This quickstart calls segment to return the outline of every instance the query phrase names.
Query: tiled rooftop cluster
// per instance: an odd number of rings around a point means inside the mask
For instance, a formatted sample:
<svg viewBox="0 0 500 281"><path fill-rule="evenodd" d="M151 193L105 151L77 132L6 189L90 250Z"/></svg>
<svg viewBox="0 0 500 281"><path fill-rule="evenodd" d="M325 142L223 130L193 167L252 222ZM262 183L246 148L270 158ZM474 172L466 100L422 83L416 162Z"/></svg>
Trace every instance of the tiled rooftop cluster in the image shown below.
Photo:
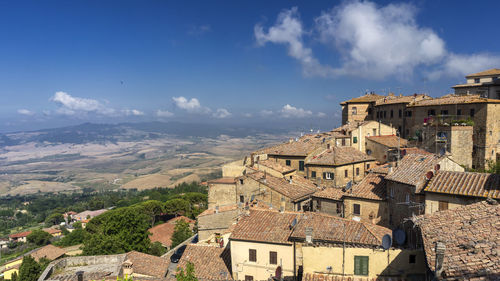
<svg viewBox="0 0 500 281"><path fill-rule="evenodd" d="M389 180L414 186L416 187L415 193L420 193L424 187L426 180L425 176L427 172L436 170L435 169L441 159L439 156L433 154L429 155L415 154L408 154L401 160L399 166L391 173L386 176L386 180Z"/></svg>
<svg viewBox="0 0 500 281"><path fill-rule="evenodd" d="M313 196L315 197L336 200L340 200L344 197L352 197L368 199L375 200L386 200L386 184L383 175L378 174L374 173L370 173L359 183L354 185L350 190L346 191L339 188L325 188L324 190L316 192Z"/></svg>
<svg viewBox="0 0 500 281"><path fill-rule="evenodd" d="M464 172L438 171L428 184L425 189L426 192L433 192L458 195L479 197L500 199L500 175L496 174Z"/></svg>
<svg viewBox="0 0 500 281"><path fill-rule="evenodd" d="M181 259L177 267L186 268L188 261L196 265L195 270L195 275L198 280L233 280L231 274L231 262L230 251L229 249L206 245L191 244L187 246Z"/></svg>
<svg viewBox="0 0 500 281"><path fill-rule="evenodd" d="M343 146L338 147L332 147L329 149L325 149L311 154L306 160L306 164L325 165L332 165L337 166L344 165L350 163L354 163L366 161L370 161L375 160L373 157L369 156L353 147Z"/></svg>
<svg viewBox="0 0 500 281"><path fill-rule="evenodd" d="M310 181L299 176L295 177L291 179L281 178L270 175L260 171L258 171L251 173L247 174L248 177L253 179L284 195L293 200L299 199L311 194L317 191L318 189L315 184Z"/></svg>

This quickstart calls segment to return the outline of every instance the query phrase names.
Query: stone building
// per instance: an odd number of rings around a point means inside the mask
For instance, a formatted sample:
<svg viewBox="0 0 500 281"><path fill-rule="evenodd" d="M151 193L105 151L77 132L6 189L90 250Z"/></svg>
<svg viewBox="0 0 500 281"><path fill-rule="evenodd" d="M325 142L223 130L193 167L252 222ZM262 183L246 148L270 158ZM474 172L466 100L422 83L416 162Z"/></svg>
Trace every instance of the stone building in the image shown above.
<svg viewBox="0 0 500 281"><path fill-rule="evenodd" d="M374 136L366 137L366 154L371 156L375 158L380 164L397 161L398 155L401 151L401 148L405 148L408 144L407 140L398 136L392 135L385 136Z"/></svg>
<svg viewBox="0 0 500 281"><path fill-rule="evenodd" d="M338 188L327 188L321 191L316 192L312 197L313 211L329 214L346 218L351 218L384 226L388 225L389 213L387 203L385 176L380 174L370 173L359 183L352 186L349 190L345 190Z"/></svg>
<svg viewBox="0 0 500 281"><path fill-rule="evenodd" d="M374 120L373 117L374 108L376 101L384 98L384 96L376 94L372 92L359 97L348 100L340 103L342 110L342 124L355 123L361 122L369 120Z"/></svg>
<svg viewBox="0 0 500 281"><path fill-rule="evenodd" d="M460 165L445 156L414 154L408 154L401 160L399 165L385 177L386 182L389 213L389 224L392 228L403 227L405 219L417 215L423 214L425 210L425 196L423 191L426 185L436 172L440 170L449 171L456 171L463 172L464 170Z"/></svg>
<svg viewBox="0 0 500 281"><path fill-rule="evenodd" d="M500 99L500 69L493 68L495 69L491 69L476 73L467 75L465 84L459 84L452 87L457 95L478 95L482 97L493 99Z"/></svg>
<svg viewBox="0 0 500 281"><path fill-rule="evenodd" d="M395 135L396 131L393 127L376 121L365 121L361 122L349 123L342 126L333 130L333 132L337 132L349 136L350 140L351 146L362 152L366 151L365 145L366 143L366 137L374 136L391 135Z"/></svg>
<svg viewBox="0 0 500 281"><path fill-rule="evenodd" d="M461 165L468 167L472 167L473 141L473 126L467 126L467 124L453 123L449 124L437 124L434 126L430 125L422 127L422 142L418 145L427 151L431 151L436 154L442 155L447 154L452 159Z"/></svg>
<svg viewBox="0 0 500 281"><path fill-rule="evenodd" d="M468 205L479 201L486 200L486 198L500 199L500 175L496 174L464 172L437 171L436 175L432 178L424 189L425 197L425 213L430 214L439 211L457 208L464 205Z"/></svg>
<svg viewBox="0 0 500 281"><path fill-rule="evenodd" d="M473 137L472 168L481 168L488 164L488 161L496 161L499 154L500 144L500 100L483 98L476 95L448 95L443 97L430 100L424 100L410 104L407 110L412 112L413 119L407 119L407 127L410 131L410 136L418 140L417 145L420 145L423 140L422 136L423 128L430 125L441 125L460 124L464 123L473 125Z"/></svg>
<svg viewBox="0 0 500 281"><path fill-rule="evenodd" d="M234 204L232 205L222 206L220 207L218 206L214 208L208 209L198 215L197 219L198 225L198 235L199 241L206 241L212 239L216 237L222 237L228 230L232 225L236 223L238 219L242 212L242 208L238 207L238 204Z"/></svg>
<svg viewBox="0 0 500 281"><path fill-rule="evenodd" d="M209 181L208 182L208 208L213 208L218 205L221 206L234 204L234 203L238 202L238 197L236 185L237 178L232 178L226 177L228 178L221 178Z"/></svg>
<svg viewBox="0 0 500 281"><path fill-rule="evenodd" d="M307 178L314 182L319 186L324 187L344 187L349 182L355 183L361 181L364 177L365 171L375 164L375 159L352 147L344 146L346 147L339 147L321 148L310 154L305 160L305 168Z"/></svg>

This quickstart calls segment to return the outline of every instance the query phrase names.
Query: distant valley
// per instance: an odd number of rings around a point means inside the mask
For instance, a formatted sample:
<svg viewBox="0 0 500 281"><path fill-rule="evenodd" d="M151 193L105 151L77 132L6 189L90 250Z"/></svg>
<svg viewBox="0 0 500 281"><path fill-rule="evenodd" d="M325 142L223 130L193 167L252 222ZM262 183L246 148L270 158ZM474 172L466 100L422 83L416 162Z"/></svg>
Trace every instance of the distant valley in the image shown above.
<svg viewBox="0 0 500 281"><path fill-rule="evenodd" d="M281 141L289 134L285 131L225 126L218 125L149 122L145 123L99 124L87 123L75 126L35 131L0 134L0 195L21 195L45 192L77 191L86 188L101 190L128 188L144 189L158 187L172 187L179 183L204 180L220 176L220 166L225 163L239 159L249 152L269 144Z"/></svg>

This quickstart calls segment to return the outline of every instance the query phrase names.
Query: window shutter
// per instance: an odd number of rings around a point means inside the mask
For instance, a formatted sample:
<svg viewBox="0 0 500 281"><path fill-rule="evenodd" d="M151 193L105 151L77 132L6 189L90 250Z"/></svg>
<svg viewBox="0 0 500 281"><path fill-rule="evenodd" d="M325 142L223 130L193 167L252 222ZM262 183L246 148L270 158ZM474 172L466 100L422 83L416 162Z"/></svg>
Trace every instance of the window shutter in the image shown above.
<svg viewBox="0 0 500 281"><path fill-rule="evenodd" d="M323 179L326 179L326 172L323 172Z"/></svg>
<svg viewBox="0 0 500 281"><path fill-rule="evenodd" d="M277 252L270 251L269 254L270 252L270 264L277 264Z"/></svg>
<svg viewBox="0 0 500 281"><path fill-rule="evenodd" d="M249 249L249 261L254 262L258 261L257 260L256 255L256 250L254 249Z"/></svg>
<svg viewBox="0 0 500 281"><path fill-rule="evenodd" d="M354 274L357 275L363 275L367 276L369 271L369 257L365 256L355 256L354 265Z"/></svg>

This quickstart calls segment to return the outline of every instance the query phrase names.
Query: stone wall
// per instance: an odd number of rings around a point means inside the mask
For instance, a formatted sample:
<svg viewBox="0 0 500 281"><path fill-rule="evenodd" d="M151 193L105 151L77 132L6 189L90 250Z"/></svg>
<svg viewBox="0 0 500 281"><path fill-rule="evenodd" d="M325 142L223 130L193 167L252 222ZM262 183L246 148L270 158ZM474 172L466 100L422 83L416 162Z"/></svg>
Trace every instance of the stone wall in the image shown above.
<svg viewBox="0 0 500 281"><path fill-rule="evenodd" d="M425 192L425 213L430 214L439 211L439 202L448 202L448 209L454 209L461 206L471 204L476 202L485 200L485 198L481 198L466 196L461 196L449 194L443 194L437 193Z"/></svg>
<svg viewBox="0 0 500 281"><path fill-rule="evenodd" d="M209 183L208 194L208 208L213 208L218 205L228 205L236 203L238 199L236 191L236 184Z"/></svg>
<svg viewBox="0 0 500 281"><path fill-rule="evenodd" d="M384 226L388 226L389 220L389 212L386 200L384 201L370 200L366 199L349 197L345 197L343 203L344 203L345 217L348 218L356 217L360 217L362 221L370 221L371 223L380 225ZM360 215L354 214L354 204L360 204Z"/></svg>
<svg viewBox="0 0 500 281"><path fill-rule="evenodd" d="M312 181L322 187L344 187L350 181L354 181L354 183L360 182L364 177L366 171L374 166L375 161L368 161L364 162L340 166L312 165L308 164L306 167L308 180L309 179ZM334 173L334 179L323 179L323 173L325 172ZM316 178L312 178L312 171L316 172ZM357 168L360 173L357 173ZM347 170L347 176L345 175Z"/></svg>
<svg viewBox="0 0 500 281"><path fill-rule="evenodd" d="M199 240L202 241L210 238L213 234L218 233L222 233L229 228L232 224L236 222L239 215L241 211L237 208L232 210L197 217L198 219L198 228Z"/></svg>

